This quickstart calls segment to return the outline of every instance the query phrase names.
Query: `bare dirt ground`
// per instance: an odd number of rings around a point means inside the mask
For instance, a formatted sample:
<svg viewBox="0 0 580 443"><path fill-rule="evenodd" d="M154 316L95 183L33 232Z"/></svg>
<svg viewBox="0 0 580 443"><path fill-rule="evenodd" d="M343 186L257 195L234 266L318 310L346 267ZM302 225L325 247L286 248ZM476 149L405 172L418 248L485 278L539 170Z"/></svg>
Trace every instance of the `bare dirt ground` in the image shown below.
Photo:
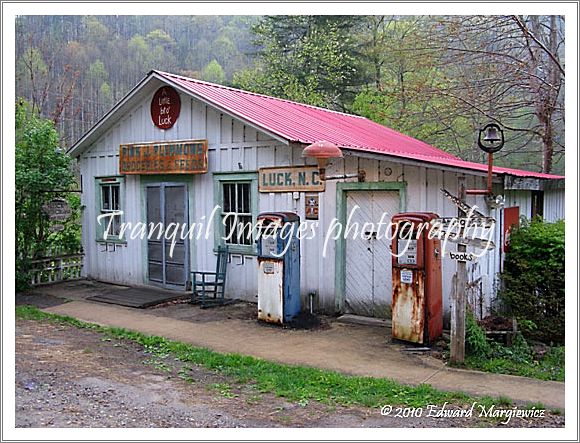
<svg viewBox="0 0 580 443"><path fill-rule="evenodd" d="M16 426L21 427L288 427L475 427L502 426L499 422L473 418L399 418L381 415L378 409L355 407L331 406L312 401L301 404L286 401L271 394L261 393L250 383L241 384L232 379L198 366L187 366L169 357L161 360L146 353L142 347L131 342L115 340L93 331L41 322L18 320L16 330ZM562 427L565 417L548 413L544 419L512 419L508 427Z"/></svg>

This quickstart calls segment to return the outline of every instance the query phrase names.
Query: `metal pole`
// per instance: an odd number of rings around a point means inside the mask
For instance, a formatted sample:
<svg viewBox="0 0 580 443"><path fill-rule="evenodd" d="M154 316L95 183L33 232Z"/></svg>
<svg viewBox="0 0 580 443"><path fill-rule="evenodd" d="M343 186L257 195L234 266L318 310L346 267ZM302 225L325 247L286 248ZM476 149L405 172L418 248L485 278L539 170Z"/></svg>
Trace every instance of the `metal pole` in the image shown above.
<svg viewBox="0 0 580 443"><path fill-rule="evenodd" d="M472 189L466 190L466 195L492 195L493 168L493 153L488 153L488 167L487 182L487 186L485 190L481 189Z"/></svg>
<svg viewBox="0 0 580 443"><path fill-rule="evenodd" d="M463 363L465 356L465 317L466 297L467 265L466 261L457 261L457 270L452 300L451 327L450 361L454 364ZM460 201L465 202L466 193L465 186L465 177L461 175L458 179L458 197ZM462 244L457 244L457 251L459 255L466 252L466 245ZM464 217L463 211L458 208L458 217ZM463 226L460 229L460 237L463 236Z"/></svg>
<svg viewBox="0 0 580 443"><path fill-rule="evenodd" d="M488 153L488 169L487 186L487 190L489 195L493 194L492 193L492 188L493 168L493 153Z"/></svg>

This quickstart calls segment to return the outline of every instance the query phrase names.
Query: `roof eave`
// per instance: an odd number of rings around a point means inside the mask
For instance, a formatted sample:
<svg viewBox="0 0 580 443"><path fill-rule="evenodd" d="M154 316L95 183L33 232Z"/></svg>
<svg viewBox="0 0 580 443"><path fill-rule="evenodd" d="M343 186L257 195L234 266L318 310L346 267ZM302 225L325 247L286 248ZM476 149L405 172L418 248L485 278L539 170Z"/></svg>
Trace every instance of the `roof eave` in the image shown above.
<svg viewBox="0 0 580 443"><path fill-rule="evenodd" d="M390 153L364 151L351 148L343 148L343 151L346 156L357 156L365 158L373 159L386 160L411 166L428 167L436 167L441 170L457 173L464 173L468 172L476 176L485 177L488 173L474 169L465 170L467 169L454 166L448 166L424 160L415 159Z"/></svg>
<svg viewBox="0 0 580 443"><path fill-rule="evenodd" d="M352 155L375 159L389 159L396 162L414 166L431 167L436 167L439 169L459 173L469 173L478 176L487 176L486 170L473 168L468 165L461 166L445 165L443 158L440 162L430 160L416 159L398 155L393 153L374 152L349 148L343 148L343 152L347 155ZM565 177L555 175L551 177L538 177L534 172L522 170L518 170L518 174L513 174L508 171L494 170L493 175L496 177L501 177L510 176L522 178L529 178L550 181L564 181ZM481 166L487 168L487 165L480 164Z"/></svg>

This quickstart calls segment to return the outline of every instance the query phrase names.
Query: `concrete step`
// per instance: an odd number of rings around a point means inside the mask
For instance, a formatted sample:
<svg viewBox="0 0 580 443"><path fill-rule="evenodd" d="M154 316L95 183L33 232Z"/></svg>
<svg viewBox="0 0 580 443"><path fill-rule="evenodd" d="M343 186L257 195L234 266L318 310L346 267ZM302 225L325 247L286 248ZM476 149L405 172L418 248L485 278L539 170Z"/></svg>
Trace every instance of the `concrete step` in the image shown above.
<svg viewBox="0 0 580 443"><path fill-rule="evenodd" d="M343 323L357 324L361 325L372 326L377 326L381 327L390 328L392 323L390 319L379 318L362 316L358 315L350 314L345 314L339 317L338 317L336 321Z"/></svg>

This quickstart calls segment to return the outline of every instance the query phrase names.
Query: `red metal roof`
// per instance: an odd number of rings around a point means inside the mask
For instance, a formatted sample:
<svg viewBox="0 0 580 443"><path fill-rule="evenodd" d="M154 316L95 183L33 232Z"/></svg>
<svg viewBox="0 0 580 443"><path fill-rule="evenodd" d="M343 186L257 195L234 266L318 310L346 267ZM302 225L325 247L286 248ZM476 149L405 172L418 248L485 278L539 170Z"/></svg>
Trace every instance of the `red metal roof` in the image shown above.
<svg viewBox="0 0 580 443"><path fill-rule="evenodd" d="M343 113L210 83L160 71L153 71L166 80L213 104L218 107L288 141L309 144L322 140L327 140L342 148L383 154L431 163L487 172L487 165L466 161L426 143L376 123L363 117ZM548 179L564 178L560 176L508 168L494 167L494 173Z"/></svg>

